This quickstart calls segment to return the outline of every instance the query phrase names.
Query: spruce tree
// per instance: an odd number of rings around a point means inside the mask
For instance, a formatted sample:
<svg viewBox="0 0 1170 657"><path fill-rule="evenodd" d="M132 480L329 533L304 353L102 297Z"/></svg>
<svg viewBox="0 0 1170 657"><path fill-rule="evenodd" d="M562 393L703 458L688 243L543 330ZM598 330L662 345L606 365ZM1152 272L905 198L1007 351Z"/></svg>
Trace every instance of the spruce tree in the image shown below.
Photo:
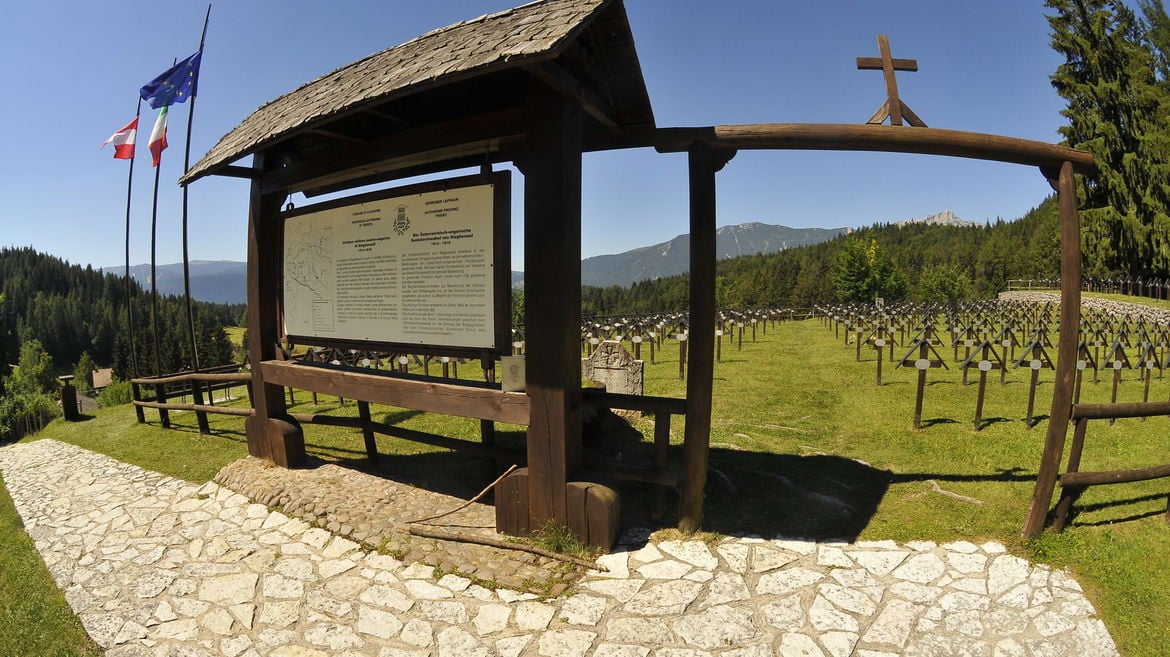
<svg viewBox="0 0 1170 657"><path fill-rule="evenodd" d="M1145 25L1120 0L1047 0L1046 5L1057 12L1048 18L1052 31L1051 46L1066 59L1051 77L1054 88L1069 103L1063 113L1069 124L1059 129L1069 146L1093 152L1099 169L1098 175L1082 178L1080 189L1084 230L1083 247L1087 275L1111 273L1164 276L1170 269L1170 192L1166 182L1170 171L1166 116L1170 109L1165 88L1159 84L1155 72L1156 62Z"/></svg>

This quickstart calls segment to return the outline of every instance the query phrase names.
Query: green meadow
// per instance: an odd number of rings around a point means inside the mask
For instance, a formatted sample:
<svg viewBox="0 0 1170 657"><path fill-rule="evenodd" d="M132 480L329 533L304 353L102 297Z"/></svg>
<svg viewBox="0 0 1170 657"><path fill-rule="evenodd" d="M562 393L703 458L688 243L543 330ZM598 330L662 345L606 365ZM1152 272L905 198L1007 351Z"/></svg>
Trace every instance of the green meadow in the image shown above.
<svg viewBox="0 0 1170 657"><path fill-rule="evenodd" d="M1170 562L1163 557L1170 533L1165 517L1169 492L1166 480L1089 488L1077 503L1070 527L1063 533L1048 531L1034 542L1020 539L1042 450L1053 385L1053 371L1041 370L1036 391L1035 426L1026 426L1030 370L1009 368L1003 385L996 370L988 374L981 431L973 427L979 372L969 372L966 385L949 348L939 348L950 368L929 370L924 394L921 430L913 427L917 370L897 367L883 356L883 385L876 385L877 352L866 345L858 362L853 347L816 319L779 323L745 336L741 350L725 336L715 368L710 460L703 529L716 534L807 537L854 540L1000 541L1014 554L1069 570L1079 579L1126 657L1152 657L1170 652L1164 620L1170 613ZM211 416L213 435L200 435L191 413L171 413L173 430L161 429L154 411L147 410L148 425L136 424L131 407L98 410L76 424L58 420L32 439L55 438L190 481L207 481L224 465L247 454L242 418ZM0 521L5 525L0 552L0 654L96 654L24 536L6 491L0 490ZM1081 470L1103 470L1164 464L1170 417L1090 423ZM485 480L459 484L468 497L488 481L482 457L379 436L382 463L373 471L418 485L455 488L450 472L484 472ZM585 444L587 457L635 464L650 460L653 419L633 419L634 432L613 421L588 425L610 427L604 436L590 431ZM313 457L367 469L361 435L355 430L313 425L305 428L306 447ZM420 431L478 441L479 422L374 406L375 419ZM686 385L679 377L677 342L657 351L657 363L646 365L646 394L683 397ZM650 520L654 488L643 484L622 485L623 523L673 527L675 495L669 495L666 518ZM297 390L293 411L356 415L356 404ZM1094 382L1091 371L1083 384L1082 401L1108 401L1112 393L1111 372ZM1118 388L1118 401L1141 401L1144 389L1136 371L1125 370ZM523 427L499 426L497 442L523 459ZM1149 398L1170 399L1170 379L1155 371ZM673 418L671 462L680 461L684 420ZM232 405L246 405L244 387L238 387ZM463 377L479 373L470 364L459 369ZM900 359L908 347L894 349Z"/></svg>

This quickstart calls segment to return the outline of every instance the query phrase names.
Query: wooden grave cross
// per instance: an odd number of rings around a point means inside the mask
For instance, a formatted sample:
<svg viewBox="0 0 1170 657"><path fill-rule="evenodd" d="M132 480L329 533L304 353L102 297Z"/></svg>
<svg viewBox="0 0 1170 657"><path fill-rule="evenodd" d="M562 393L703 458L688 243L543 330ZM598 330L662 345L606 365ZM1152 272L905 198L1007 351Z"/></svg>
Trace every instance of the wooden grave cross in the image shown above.
<svg viewBox="0 0 1170 657"><path fill-rule="evenodd" d="M1131 331L1128 320L1128 315L1122 319L1118 326L1115 338L1115 342L1124 344L1126 346L1132 347L1133 345L1130 336L1130 331Z"/></svg>
<svg viewBox="0 0 1170 657"><path fill-rule="evenodd" d="M1076 366L1076 375L1074 389L1073 404L1079 403L1083 378L1084 370L1090 367L1094 370L1094 380L1097 381L1098 362L1092 353L1090 353L1088 343L1082 340L1078 346L1078 358Z"/></svg>
<svg viewBox="0 0 1170 657"><path fill-rule="evenodd" d="M1005 360L1014 360L1016 348L1021 346L1014 325L1014 321L1009 321L998 334L995 339L998 344L1004 348L1004 355ZM1000 383L1005 385L1006 368L1002 368L1000 375Z"/></svg>
<svg viewBox="0 0 1170 657"><path fill-rule="evenodd" d="M1084 332L1090 334L1085 345L1093 347L1094 377L1094 383L1099 382L1099 367L1095 364L1100 362L1100 349L1110 344L1103 328L1097 326L1090 332Z"/></svg>
<svg viewBox="0 0 1170 657"><path fill-rule="evenodd" d="M869 119L866 124L881 125L888 117L892 125L899 126L903 125L903 116L911 126L927 127L925 123L899 98L895 71L907 71L916 72L918 68L917 60L912 59L892 58L887 35L877 36L880 57L860 57L856 59L858 70L882 70L887 92L887 99Z"/></svg>
<svg viewBox="0 0 1170 657"><path fill-rule="evenodd" d="M969 325L963 329L955 329L955 338L952 344L954 349L953 360L959 360L958 355L958 350L960 346L964 347L964 359L969 360L971 355L972 350L979 342L979 335L973 325ZM963 367L963 378L962 385L967 385L967 371Z"/></svg>
<svg viewBox="0 0 1170 657"><path fill-rule="evenodd" d="M1143 402L1149 402L1149 392L1154 369L1158 369L1161 377L1162 364L1158 358L1154 345L1149 342L1142 342L1140 348L1138 360L1140 362L1142 369L1141 375L1144 381ZM1142 416L1142 421L1146 422L1146 417Z"/></svg>
<svg viewBox="0 0 1170 657"><path fill-rule="evenodd" d="M1039 370L1046 367L1054 370L1051 359L1045 349L1046 330L1038 328L1032 340L1023 350L1019 359L1013 364L1017 368L1027 365L1031 371L1026 421L1026 428L1031 429L1033 425L1033 415L1036 389L1038 385ZM1039 337L1043 334L1045 336L1043 340Z"/></svg>
<svg viewBox="0 0 1170 657"><path fill-rule="evenodd" d="M1121 380L1121 371L1123 368L1128 369L1132 369L1132 365L1125 351L1125 346L1119 338L1112 345L1104 362L1113 369L1114 374L1113 376L1111 396L1111 403L1117 403L1118 391ZM1111 427L1115 422L1115 418L1111 417L1109 421Z"/></svg>
<svg viewBox="0 0 1170 657"><path fill-rule="evenodd" d="M1166 355L1166 347L1170 345L1170 336L1165 325L1159 324L1154 327L1154 344L1158 351L1160 358Z"/></svg>
<svg viewBox="0 0 1170 657"><path fill-rule="evenodd" d="M933 326L927 322L912 344L911 349L895 364L896 369L908 363L917 351L917 358L913 362L914 367L918 370L916 398L914 418L914 429L921 429L921 420L924 392L926 381L926 373L928 369L941 367L949 370L944 359L938 353L934 346L935 339ZM934 359L929 358L933 353Z"/></svg>
<svg viewBox="0 0 1170 657"><path fill-rule="evenodd" d="M1006 364L1003 358L995 349L992 342L985 340L976 346L971 354L959 366L964 371L964 380L968 369L973 363L980 372L979 386L974 421L974 431L981 431L982 413L985 396L987 373L993 369L999 369L1002 373L1006 368Z"/></svg>
<svg viewBox="0 0 1170 657"><path fill-rule="evenodd" d="M893 327L887 327L885 321L879 321L866 340L875 350L877 358L876 373L876 385L882 386L882 367L884 350L888 346L890 353L890 359L893 360L893 350L896 342L893 336Z"/></svg>

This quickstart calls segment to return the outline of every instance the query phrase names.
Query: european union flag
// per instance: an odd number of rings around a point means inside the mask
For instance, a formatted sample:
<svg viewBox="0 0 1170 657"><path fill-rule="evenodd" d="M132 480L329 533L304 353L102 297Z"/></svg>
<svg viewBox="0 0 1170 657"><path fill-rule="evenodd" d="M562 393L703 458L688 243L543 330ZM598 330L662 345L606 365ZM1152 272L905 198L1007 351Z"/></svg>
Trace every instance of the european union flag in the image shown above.
<svg viewBox="0 0 1170 657"><path fill-rule="evenodd" d="M155 109L177 103L181 103L196 95L199 69L202 51L199 51L178 63L141 88L140 93L142 99L148 102L151 107Z"/></svg>

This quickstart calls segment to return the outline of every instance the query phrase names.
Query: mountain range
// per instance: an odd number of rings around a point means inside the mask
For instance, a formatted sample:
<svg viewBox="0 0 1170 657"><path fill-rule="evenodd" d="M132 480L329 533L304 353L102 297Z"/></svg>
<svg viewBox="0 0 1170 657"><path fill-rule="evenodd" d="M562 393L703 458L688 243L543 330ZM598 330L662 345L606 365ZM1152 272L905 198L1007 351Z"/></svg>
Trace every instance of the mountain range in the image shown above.
<svg viewBox="0 0 1170 657"><path fill-rule="evenodd" d="M689 269L690 234L681 234L668 241L616 254L589 257L582 261L582 285L604 287L615 285L627 286L635 282L656 279L684 273ZM716 237L716 256L718 260L758 254L768 254L825 241L844 233L850 229L797 228L753 222L717 228Z"/></svg>
<svg viewBox="0 0 1170 657"><path fill-rule="evenodd" d="M207 261L193 260L189 264L192 297L198 300L215 303L241 304L246 302L247 263L235 261ZM184 295L183 274L183 267L181 263L159 265L156 267L159 295ZM150 264L140 264L130 266L130 276L146 290L150 289ZM121 276L125 270L124 265L104 268L105 272Z"/></svg>
<svg viewBox="0 0 1170 657"><path fill-rule="evenodd" d="M690 234L682 234L662 243L633 249L622 253L589 257L582 260L582 285L601 287L630 285L635 282L677 275L689 270ZM754 254L767 254L823 242L848 232L850 228L794 228L757 222L750 222L717 229L716 237L716 253L719 260ZM246 303L246 263L234 261L190 261L191 295L199 300L217 303ZM165 295L183 295L182 264L157 265L159 293ZM924 218L902 221L895 224L921 223L966 226L979 224L962 220L948 210ZM150 282L150 265L141 264L130 267L131 276L148 290ZM513 271L511 279L513 289L523 289L523 272ZM120 275L124 267L106 267L106 271Z"/></svg>

